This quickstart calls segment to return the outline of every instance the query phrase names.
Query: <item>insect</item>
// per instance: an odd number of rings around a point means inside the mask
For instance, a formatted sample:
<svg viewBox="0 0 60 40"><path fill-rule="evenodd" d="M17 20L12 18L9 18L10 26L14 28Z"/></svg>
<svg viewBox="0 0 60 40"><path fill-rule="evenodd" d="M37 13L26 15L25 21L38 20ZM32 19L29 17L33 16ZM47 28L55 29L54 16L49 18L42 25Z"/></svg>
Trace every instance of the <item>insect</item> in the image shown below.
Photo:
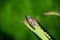
<svg viewBox="0 0 60 40"><path fill-rule="evenodd" d="M34 19L30 18L30 16L26 15L25 16L25 17L29 25L34 29L35 29Z"/></svg>
<svg viewBox="0 0 60 40"><path fill-rule="evenodd" d="M39 26L39 24L34 18L30 18L30 16L26 15L25 16L25 17L23 21L24 24L34 33L36 33L34 34L38 36L37 39L38 37L41 38L43 40L52 40L51 36L45 31L44 31L43 27L42 29L40 24Z"/></svg>

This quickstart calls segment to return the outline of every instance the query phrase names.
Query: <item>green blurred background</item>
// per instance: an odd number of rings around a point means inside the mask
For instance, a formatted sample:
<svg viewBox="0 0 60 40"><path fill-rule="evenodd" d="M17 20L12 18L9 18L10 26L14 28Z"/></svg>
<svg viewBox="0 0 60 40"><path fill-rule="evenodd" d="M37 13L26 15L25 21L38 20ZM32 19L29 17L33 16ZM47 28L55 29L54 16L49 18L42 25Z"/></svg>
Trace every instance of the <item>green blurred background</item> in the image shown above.
<svg viewBox="0 0 60 40"><path fill-rule="evenodd" d="M23 24L23 19L25 15L25 14L29 14L28 15L37 19L48 31L49 33L50 31L51 35L52 35L57 39L55 40L60 40L60 17L56 16L44 16L43 13L53 11L60 12L60 0L0 0L0 40L39 40L34 36L36 35L32 35L34 34Z"/></svg>

